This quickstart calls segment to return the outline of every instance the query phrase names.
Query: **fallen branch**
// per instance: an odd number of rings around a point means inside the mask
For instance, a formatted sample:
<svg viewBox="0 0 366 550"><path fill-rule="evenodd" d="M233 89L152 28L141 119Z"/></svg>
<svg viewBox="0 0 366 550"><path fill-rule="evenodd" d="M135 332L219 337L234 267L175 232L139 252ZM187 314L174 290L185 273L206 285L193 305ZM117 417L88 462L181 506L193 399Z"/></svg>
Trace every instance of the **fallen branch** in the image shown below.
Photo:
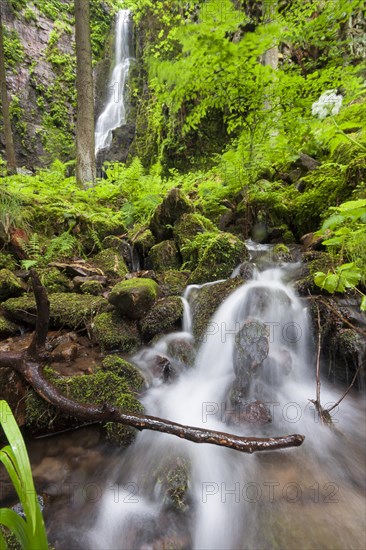
<svg viewBox="0 0 366 550"><path fill-rule="evenodd" d="M84 420L96 422L114 422L133 427L139 430L147 429L170 434L198 443L206 443L226 447L247 453L251 453L259 451L267 451L300 446L304 440L304 436L297 434L268 438L243 437L232 434L205 429L198 427L186 426L164 419L152 416L126 412L108 404L100 405L79 403L67 397L57 390L43 374L43 369L49 357L44 347L48 330L49 314L49 307L47 294L36 273L32 271L32 280L37 306L37 321L35 334L28 349L20 353L4 352L0 357L0 368L12 368L22 375L39 396L64 413Z"/></svg>

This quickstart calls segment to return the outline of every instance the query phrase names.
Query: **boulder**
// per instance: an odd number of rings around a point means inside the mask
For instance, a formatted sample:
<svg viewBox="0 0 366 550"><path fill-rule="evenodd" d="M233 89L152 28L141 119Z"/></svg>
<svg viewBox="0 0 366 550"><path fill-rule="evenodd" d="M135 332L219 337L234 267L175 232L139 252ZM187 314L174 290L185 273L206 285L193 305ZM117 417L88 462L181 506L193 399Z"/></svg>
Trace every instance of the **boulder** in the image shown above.
<svg viewBox="0 0 366 550"><path fill-rule="evenodd" d="M144 378L138 369L133 365L120 357L116 355L109 355L102 360L101 368L106 370L106 371L115 373L127 383L131 391L139 392L144 387L145 383Z"/></svg>
<svg viewBox="0 0 366 550"><path fill-rule="evenodd" d="M20 330L19 327L7 319L2 315L0 315L0 339L4 339L14 335L19 334Z"/></svg>
<svg viewBox="0 0 366 550"><path fill-rule="evenodd" d="M194 211L194 205L185 196L181 190L177 188L173 188L169 192L160 205L156 209L150 222L150 229L155 238L159 241L169 239L173 236L173 232L172 228L176 221L180 219L183 215Z"/></svg>
<svg viewBox="0 0 366 550"><path fill-rule="evenodd" d="M5 300L12 297L16 297L22 295L25 291L24 285L17 278L9 269L4 268L0 270L0 301Z"/></svg>
<svg viewBox="0 0 366 550"><path fill-rule="evenodd" d="M140 321L140 328L142 336L145 341L151 340L154 336L175 330L181 326L181 320L183 313L183 307L182 300L176 296L170 296L172 297L163 298L157 301L152 307L145 317Z"/></svg>
<svg viewBox="0 0 366 550"><path fill-rule="evenodd" d="M119 314L134 319L140 319L150 308L158 297L159 288L157 283L151 279L147 278L133 278L129 280L122 281L114 286L111 291L108 299L111 304L115 306Z"/></svg>
<svg viewBox="0 0 366 550"><path fill-rule="evenodd" d="M187 271L167 270L157 275L157 278L162 296L167 296L174 295L179 296L183 295L185 289L191 272Z"/></svg>
<svg viewBox="0 0 366 550"><path fill-rule="evenodd" d="M115 312L105 312L95 317L92 327L92 333L94 338L100 345L103 350L117 350L125 352L131 352L136 350L139 346L141 342L135 321L127 318L122 318Z"/></svg>
<svg viewBox="0 0 366 550"><path fill-rule="evenodd" d="M208 232L218 232L217 228L211 221L200 214L194 213L183 214L180 220L175 223L173 230L174 238L179 248L184 262L193 261L188 251L186 253L185 246L195 238L198 234Z"/></svg>
<svg viewBox="0 0 366 550"><path fill-rule="evenodd" d="M229 277L236 266L249 258L249 254L245 245L240 239L229 233L221 233L211 236L199 254L198 264L195 270L193 271L189 280L189 284L198 284L221 279L225 279Z"/></svg>
<svg viewBox="0 0 366 550"><path fill-rule="evenodd" d="M165 240L155 245L150 249L147 260L147 266L156 271L161 272L174 269L178 269L181 265L181 261L178 249L174 241L175 240Z"/></svg>
<svg viewBox="0 0 366 550"><path fill-rule="evenodd" d="M123 258L115 249L111 248L107 248L98 253L91 261L93 265L102 270L104 274L112 278L124 278L128 271L127 266Z"/></svg>
<svg viewBox="0 0 366 550"><path fill-rule="evenodd" d="M236 289L243 285L243 280L238 277L231 279L211 285L206 285L199 289L195 293L190 299L193 322L193 334L196 340L201 341L203 340L205 331L210 320L210 319L222 302Z"/></svg>

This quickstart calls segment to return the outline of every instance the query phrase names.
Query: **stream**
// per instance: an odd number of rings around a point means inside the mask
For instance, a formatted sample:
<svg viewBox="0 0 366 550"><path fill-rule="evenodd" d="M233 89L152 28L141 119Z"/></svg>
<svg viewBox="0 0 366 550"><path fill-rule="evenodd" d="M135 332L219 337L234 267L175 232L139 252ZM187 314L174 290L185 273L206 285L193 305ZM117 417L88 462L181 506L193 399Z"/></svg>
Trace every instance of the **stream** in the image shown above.
<svg viewBox="0 0 366 550"><path fill-rule="evenodd" d="M292 290L291 283L296 264L268 267L268 263L254 271L252 280L235 290L216 311L198 348L194 366L176 365L178 376L168 383L153 378L142 400L147 413L185 424L245 435L268 437L293 433L305 434L306 440L300 448L250 455L210 445L199 445L164 434L146 431L139 433L134 443L124 451L103 442L96 427L32 443L30 451L36 479L44 481L42 490L51 495L45 513L51 542L56 549L131 549L148 550L179 549L231 550L242 549L365 549L365 447L364 401L356 392L352 393L332 412L333 428L320 424L311 399L315 399L315 368L316 346L310 327L307 308ZM153 355L168 355L169 344L173 341L193 343L191 311L192 301L201 288L196 285L187 289L184 298L184 316L182 332L167 335L135 355L132 360L144 373ZM247 341L254 342L261 364L250 372L240 366ZM336 402L342 391L321 382L321 400L324 407ZM263 326L269 342L268 356L263 351ZM260 412L246 407L252 403L261 403ZM253 412L242 421L242 410Z"/></svg>

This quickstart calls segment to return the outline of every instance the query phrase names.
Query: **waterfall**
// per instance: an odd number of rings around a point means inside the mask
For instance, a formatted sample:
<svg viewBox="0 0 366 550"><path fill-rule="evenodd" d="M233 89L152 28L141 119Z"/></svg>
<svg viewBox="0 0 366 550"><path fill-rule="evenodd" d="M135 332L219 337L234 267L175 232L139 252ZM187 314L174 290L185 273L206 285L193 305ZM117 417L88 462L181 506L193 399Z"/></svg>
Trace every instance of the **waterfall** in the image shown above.
<svg viewBox="0 0 366 550"><path fill-rule="evenodd" d="M342 414L335 414L336 432L319 423L313 406L309 400L315 396L314 363L315 350L306 308L287 282L289 270L284 267L255 272L252 280L235 290L218 309L199 348L194 367L183 370L174 382L167 384L152 384L142 401L147 413L185 424L244 435L267 436L301 433L307 437L301 448L251 456L209 445L199 445L163 434L144 432L139 434L134 444L121 454L118 465L110 475L99 504L97 517L82 541L82 547L90 549L139 549L174 548L206 550L276 548L359 548L365 508L362 495L363 477L361 441L356 427L362 425L361 413L349 401L342 404ZM236 350L242 343L238 336L247 328L248 341L259 342L263 325L268 339L268 354L253 377L246 398L250 402L260 399L270 413L271 421L260 425L255 422L241 423L232 402L237 375L235 371ZM170 342L186 337L192 325L189 301L199 287L187 288L184 298L184 332L170 334L134 358L141 368L156 354L168 353ZM164 477L172 463L189 471L186 493L179 510L175 509L164 487ZM334 391L322 384L322 400L324 404L337 401Z"/></svg>
<svg viewBox="0 0 366 550"><path fill-rule="evenodd" d="M111 145L114 130L126 124L126 105L125 90L130 66L132 59L132 20L131 11L124 9L118 12L116 20L115 37L115 54L114 65L108 85L109 92L106 104L96 123L95 136L95 148L96 154L101 150L107 148Z"/></svg>

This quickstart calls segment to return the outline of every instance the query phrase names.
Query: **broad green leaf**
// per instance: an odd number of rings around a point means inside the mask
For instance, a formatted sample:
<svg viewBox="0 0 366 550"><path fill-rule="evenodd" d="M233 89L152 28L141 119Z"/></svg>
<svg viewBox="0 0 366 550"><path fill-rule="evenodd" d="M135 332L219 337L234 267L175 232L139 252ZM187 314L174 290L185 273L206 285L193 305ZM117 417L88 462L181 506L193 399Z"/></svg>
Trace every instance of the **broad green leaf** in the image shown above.
<svg viewBox="0 0 366 550"><path fill-rule="evenodd" d="M29 536L29 529L25 520L14 511L3 507L0 511L0 524L3 525L13 532L16 537L24 550L31 550L35 549Z"/></svg>

